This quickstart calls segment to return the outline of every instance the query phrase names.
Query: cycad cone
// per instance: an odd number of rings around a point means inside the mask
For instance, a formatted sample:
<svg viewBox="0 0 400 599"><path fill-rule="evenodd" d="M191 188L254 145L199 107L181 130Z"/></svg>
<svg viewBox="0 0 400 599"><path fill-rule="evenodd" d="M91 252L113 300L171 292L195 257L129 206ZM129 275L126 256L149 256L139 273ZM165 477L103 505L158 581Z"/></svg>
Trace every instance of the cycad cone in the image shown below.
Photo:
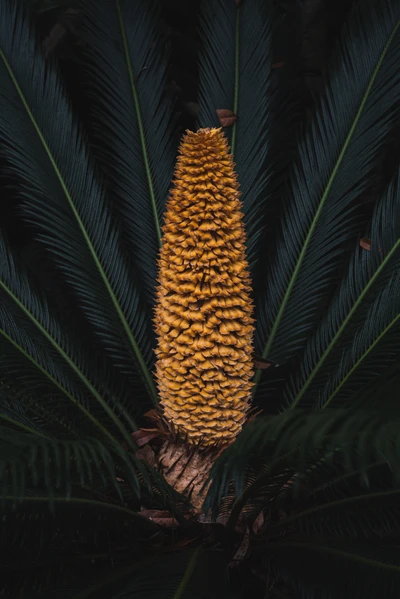
<svg viewBox="0 0 400 599"><path fill-rule="evenodd" d="M156 374L164 416L189 443L203 446L231 444L242 428L248 411L252 385L253 324L250 279L245 252L245 236L238 183L228 145L221 129L201 129L195 133L187 132L181 144L175 174L174 185L167 204L159 262L159 272L155 323L158 340Z"/></svg>

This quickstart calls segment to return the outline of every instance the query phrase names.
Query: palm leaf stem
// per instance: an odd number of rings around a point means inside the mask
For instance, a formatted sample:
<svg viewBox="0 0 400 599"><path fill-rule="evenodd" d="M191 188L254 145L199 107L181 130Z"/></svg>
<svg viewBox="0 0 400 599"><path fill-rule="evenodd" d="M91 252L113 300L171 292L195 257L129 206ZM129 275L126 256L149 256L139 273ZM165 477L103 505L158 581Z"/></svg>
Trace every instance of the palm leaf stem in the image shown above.
<svg viewBox="0 0 400 599"><path fill-rule="evenodd" d="M197 559L203 548L200 545L194 552L192 556L189 561L182 579L177 589L172 598L173 599L181 599L184 595L187 586L192 576L196 566Z"/></svg>
<svg viewBox="0 0 400 599"><path fill-rule="evenodd" d="M265 360L269 355L278 330L304 260L311 240L315 232L320 217L341 164L354 135L357 126L367 102L379 71L390 46L400 26L399 20L394 27L382 51L363 96L358 109L334 166L334 167L321 196L319 204L311 223L303 245L294 268L277 314L266 343L262 352L262 356ZM310 377L306 386L304 386L291 407L295 407L300 400L306 390L312 379ZM259 369L255 374L253 393L255 392L262 373ZM330 353L332 344L330 344L329 349L325 352L318 365L322 364L328 354ZM344 323L335 337L335 343L344 329ZM351 313L353 314L360 301L358 301ZM347 323L350 318L350 314L345 322Z"/></svg>
<svg viewBox="0 0 400 599"><path fill-rule="evenodd" d="M3 62L23 106L36 132L55 173L67 201L80 230L88 249L102 280L133 350L152 396L154 402L157 403L157 394L154 382L148 369L145 361L112 287L97 254L89 235L79 214L65 181L47 142L30 108L23 92L3 51L0 48L0 58ZM121 429L121 423L117 424Z"/></svg>
<svg viewBox="0 0 400 599"><path fill-rule="evenodd" d="M85 375L52 336L40 323L35 317L0 279L0 288L4 290L11 298L15 303L37 328L40 332L50 343L62 357L83 383L88 389L116 425L130 445L132 445L132 439L121 422ZM115 443L116 440L91 413L87 410L55 379L9 337L5 332L1 331L16 348L23 352L26 357L33 363L77 406L102 432Z"/></svg>
<svg viewBox="0 0 400 599"><path fill-rule="evenodd" d="M349 371L343 378L337 386L332 394L328 398L321 407L322 410L329 405L336 395L352 374L358 367L373 349L381 340L393 326L397 323L400 318L400 314L398 314L387 326L376 338L375 340L362 355L355 363Z"/></svg>
<svg viewBox="0 0 400 599"><path fill-rule="evenodd" d="M326 349L323 353L305 382L297 394L289 409L295 408L302 398L320 369L344 332L347 326L367 294L391 259L400 247L400 237L388 253L367 283L350 310ZM395 318L385 330L385 333L397 320ZM382 333L378 338L380 340L384 333ZM361 360L361 359L357 363L357 367Z"/></svg>
<svg viewBox="0 0 400 599"><path fill-rule="evenodd" d="M39 436L45 439L50 439L51 437L40 432L35 429L28 426L19 421L12 418L4 414L0 413L0 419L2 419L11 424L18 427L27 432L34 435Z"/></svg>
<svg viewBox="0 0 400 599"><path fill-rule="evenodd" d="M117 0L116 6L117 4L118 17L120 25L126 62L133 98L137 119L143 156L151 201L159 248L161 244L162 233L157 211L156 201L152 176L146 143L140 105L135 83L135 79L129 53L128 42L124 25L122 11L121 12L120 0Z"/></svg>

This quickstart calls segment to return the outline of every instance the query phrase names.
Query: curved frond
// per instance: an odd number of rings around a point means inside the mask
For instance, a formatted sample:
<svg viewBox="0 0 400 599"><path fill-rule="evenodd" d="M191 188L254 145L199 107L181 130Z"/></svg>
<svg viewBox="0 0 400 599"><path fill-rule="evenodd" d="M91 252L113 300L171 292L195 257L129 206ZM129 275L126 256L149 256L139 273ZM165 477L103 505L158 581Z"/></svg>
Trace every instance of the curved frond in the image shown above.
<svg viewBox="0 0 400 599"><path fill-rule="evenodd" d="M230 482L234 480L238 495L243 492L246 473L253 460L259 460L270 465L272 474L276 468L275 461L289 453L296 472L303 474L311 459L315 459L315 453L322 450L326 453L339 451L349 468L365 468L379 459L394 467L399 459L399 446L397 442L399 422L399 412L389 420L384 412L363 410L328 409L318 412L308 412L300 410L291 410L275 416L259 418L247 426L239 436L234 444L227 449L217 461L211 473L212 482L208 493L206 507L215 507L223 496L227 494Z"/></svg>
<svg viewBox="0 0 400 599"><path fill-rule="evenodd" d="M33 434L46 438L48 436L41 426L31 418L28 415L24 406L17 396L14 390L9 387L2 381L0 381L0 420L3 424L7 423L10 428L14 427L17 429Z"/></svg>
<svg viewBox="0 0 400 599"><path fill-rule="evenodd" d="M157 260L161 239L161 226L176 154L176 146L171 125L172 111L171 101L165 98L167 47L161 35L159 11L154 0L104 2L100 3L94 0L84 0L81 4L82 14L81 28L88 68L86 76L93 115L99 164L106 176L109 198L121 224L123 242L135 267L139 272L149 305L153 306L157 272Z"/></svg>
<svg viewBox="0 0 400 599"><path fill-rule="evenodd" d="M105 445L99 440L91 438L82 438L78 440L60 440L8 429L1 425L0 490L0 496L25 497L27 488L31 491L38 489L48 494L48 501L52 503L54 494L69 497L74 485L95 487L96 482L115 490L121 499L121 492L116 477L122 470L124 479L128 481L135 492L139 497L141 484L139 481L138 472L149 487L149 479L145 463L138 460L129 452L125 451L119 444Z"/></svg>
<svg viewBox="0 0 400 599"><path fill-rule="evenodd" d="M0 567L2 579L2 592L5 597L28 597L38 599L57 597L77 597L83 586L93 585L93 580L100 580L106 571L109 577L117 572L111 568L122 563L128 574L135 561L143 558L143 538L157 533L157 526L134 511L111 501L105 495L98 500L85 496L77 496L73 493L70 497L52 497L52 509L49 511L49 497L38 495L23 497L17 496L0 497L2 509L2 525L0 535L0 544L3 557ZM75 592L67 595L67 590L72 588Z"/></svg>
<svg viewBox="0 0 400 599"><path fill-rule="evenodd" d="M263 232L266 203L275 187L273 179L282 168L280 148L282 137L289 111L282 117L282 107L285 103L277 92L272 69L272 40L276 19L272 0L254 0L250 2L236 3L223 0L206 0L202 4L200 36L203 44L199 64L199 123L201 127L219 127L220 123L216 110L227 109L233 112L237 119L231 127L225 127L238 174L246 228L248 260L252 266L257 259L258 243ZM276 139L278 129L280 138Z"/></svg>
<svg viewBox="0 0 400 599"><path fill-rule="evenodd" d="M140 570L133 575L131 580L121 592L113 594L113 599L129 599L134 597L140 599L201 599L209 595L210 582L215 596L227 598L231 597L227 584L227 565L225 557L221 551L209 549L201 545L195 549L183 551L174 555L159 556L147 564L143 564ZM156 571L158 576L153 576Z"/></svg>
<svg viewBox="0 0 400 599"><path fill-rule="evenodd" d="M328 69L326 91L319 100L312 116L310 125L299 143L299 156L289 177L290 189L290 200L285 206L280 233L273 262L268 272L268 287L256 314L259 324L257 345L262 356L281 362L302 349L310 332L318 321L320 305L328 299L326 293L335 280L336 269L342 264L344 245L357 236L358 226L355 209L355 201L374 179L374 169L381 159L382 147L399 114L400 100L400 74L397 66L400 59L400 7L387 0L377 3L371 0L366 0L355 4Z"/></svg>
<svg viewBox="0 0 400 599"><path fill-rule="evenodd" d="M377 376L374 381L363 387L355 391L352 400L352 404L355 409L364 406L368 406L372 408L384 409L390 417L393 413L397 413L398 403L398 390L400 387L400 357L396 357L395 361L391 366L387 366L382 373Z"/></svg>
<svg viewBox="0 0 400 599"><path fill-rule="evenodd" d="M394 489L376 492L365 489L361 495L354 495L322 503L301 511L271 526L268 533L272 536L286 529L298 528L301 534L308 536L321 536L355 538L384 538L400 532L400 512L399 507L400 489Z"/></svg>
<svg viewBox="0 0 400 599"><path fill-rule="evenodd" d="M291 540L273 544L267 542L262 549L269 554L282 577L289 582L294 592L299 593L308 599L335 599L339 597L346 599L353 599L358 596L367 599L376 599L376 597L397 597L400 591L400 566L398 562L398 547L367 547L360 544L351 544L345 541L340 544L318 539L311 539L305 541Z"/></svg>
<svg viewBox="0 0 400 599"><path fill-rule="evenodd" d="M140 308L139 291L132 283L128 262L121 249L119 234L107 208L103 190L99 183L83 137L77 126L55 68L46 64L31 27L20 3L4 0L0 6L0 140L11 171L22 183L23 208L26 216L40 231L40 238L53 255L76 293L80 304L96 332L99 341L120 371L132 376L139 371L146 386L156 402L156 391L148 366L151 359L151 348L146 334L149 324ZM57 114L57 118L49 118L50 114Z"/></svg>
<svg viewBox="0 0 400 599"><path fill-rule="evenodd" d="M85 371L84 363L77 347L71 342L67 333L61 329L50 313L46 302L29 283L28 278L21 265L14 261L13 255L0 234L0 290L5 299L0 309L1 319L0 334L22 358L30 362L39 374L60 391L93 422L104 435L113 437L82 403L82 387L95 399L123 436L130 438L125 428L91 380L90 375ZM12 354L4 353L0 361L0 370L5 364L9 365ZM13 316L13 312L19 314L18 322ZM72 375L80 382L77 386ZM34 332L33 340L28 334ZM51 352L45 350L46 344ZM12 308L7 311L7 304ZM25 321L25 329L21 326ZM54 354L57 361L53 359Z"/></svg>
<svg viewBox="0 0 400 599"><path fill-rule="evenodd" d="M357 247L350 261L348 273L331 303L325 316L306 346L300 362L296 379L290 382L286 390L286 397L292 408L299 404L312 403L318 392L320 405L324 406L330 395L321 390L321 382L330 379L338 383L328 382L328 386L339 384L364 361L382 338L391 338L395 341L400 289L397 273L400 263L400 173L397 173L385 192L376 204L371 223L371 251ZM335 357L340 362L335 372L331 372ZM385 346L380 343L382 350L379 354L384 361ZM342 348L349 345L344 354ZM388 354L388 359L394 354Z"/></svg>
<svg viewBox="0 0 400 599"><path fill-rule="evenodd" d="M400 352L399 336L400 332L400 280L398 274L393 284L389 285L377 296L368 312L365 322L356 332L352 345L343 351L339 364L336 370L332 372L325 385L320 391L318 398L318 407L322 409L334 402L350 401L356 391L375 379L388 366L395 361Z"/></svg>

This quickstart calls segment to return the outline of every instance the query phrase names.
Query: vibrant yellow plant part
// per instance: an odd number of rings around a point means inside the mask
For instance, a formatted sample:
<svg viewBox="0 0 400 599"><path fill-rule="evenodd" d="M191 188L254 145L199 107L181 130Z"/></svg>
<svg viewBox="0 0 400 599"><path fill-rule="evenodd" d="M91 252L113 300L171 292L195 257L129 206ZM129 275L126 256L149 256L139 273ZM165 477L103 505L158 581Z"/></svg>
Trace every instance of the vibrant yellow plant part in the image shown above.
<svg viewBox="0 0 400 599"><path fill-rule="evenodd" d="M253 372L253 326L250 276L245 253L245 234L241 208L239 187L227 141L221 129L201 129L195 133L187 132L181 143L173 185L167 205L160 256L155 323L158 338L156 376L164 415L177 432L193 444L207 446L232 442L243 427L249 407Z"/></svg>

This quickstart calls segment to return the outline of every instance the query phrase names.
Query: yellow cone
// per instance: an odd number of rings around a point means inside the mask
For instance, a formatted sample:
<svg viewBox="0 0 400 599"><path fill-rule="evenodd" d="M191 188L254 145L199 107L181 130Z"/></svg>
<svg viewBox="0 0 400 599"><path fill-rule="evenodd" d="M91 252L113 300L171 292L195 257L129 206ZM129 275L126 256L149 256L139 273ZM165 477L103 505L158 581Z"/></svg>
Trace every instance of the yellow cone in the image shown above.
<svg viewBox="0 0 400 599"><path fill-rule="evenodd" d="M167 205L160 258L155 323L158 339L156 375L162 405L166 419L191 443L206 446L232 442L240 431L246 418L251 394L253 367L253 327L250 279L245 252L245 236L237 178L227 142L221 129L202 129L195 133L189 132L183 138L175 172L174 184Z"/></svg>

